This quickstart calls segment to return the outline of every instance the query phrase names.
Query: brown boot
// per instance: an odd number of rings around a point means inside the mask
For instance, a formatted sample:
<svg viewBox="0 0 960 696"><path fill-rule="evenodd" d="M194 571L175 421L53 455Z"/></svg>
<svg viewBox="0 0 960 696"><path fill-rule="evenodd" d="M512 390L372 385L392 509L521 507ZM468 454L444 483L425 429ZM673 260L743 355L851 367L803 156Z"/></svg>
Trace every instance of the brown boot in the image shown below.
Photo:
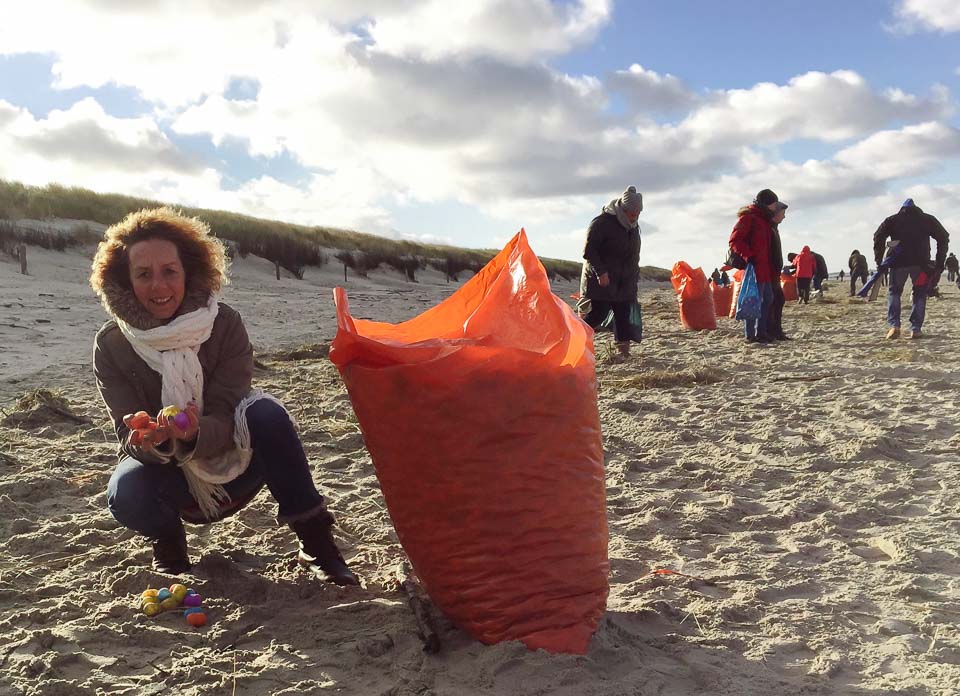
<svg viewBox="0 0 960 696"><path fill-rule="evenodd" d="M333 517L325 511L310 518L293 522L289 525L300 541L298 562L309 569L321 580L343 586L350 585L359 585L359 581L346 564L332 536Z"/></svg>
<svg viewBox="0 0 960 696"><path fill-rule="evenodd" d="M181 527L179 533L169 537L150 539L153 550L153 568L159 572L174 575L186 573L191 569L187 546L185 530Z"/></svg>
<svg viewBox="0 0 960 696"><path fill-rule="evenodd" d="M630 357L630 341L622 341L616 343L616 345L618 352L621 357Z"/></svg>

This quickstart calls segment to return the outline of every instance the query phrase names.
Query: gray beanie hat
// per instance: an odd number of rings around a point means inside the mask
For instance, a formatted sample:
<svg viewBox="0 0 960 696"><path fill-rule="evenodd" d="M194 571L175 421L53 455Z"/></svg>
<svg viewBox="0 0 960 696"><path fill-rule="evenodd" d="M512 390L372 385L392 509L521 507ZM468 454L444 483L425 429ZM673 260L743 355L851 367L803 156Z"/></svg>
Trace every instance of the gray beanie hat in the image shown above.
<svg viewBox="0 0 960 696"><path fill-rule="evenodd" d="M620 198L620 204L625 212L639 214L643 209L642 194L638 193L634 186L629 186L624 192Z"/></svg>

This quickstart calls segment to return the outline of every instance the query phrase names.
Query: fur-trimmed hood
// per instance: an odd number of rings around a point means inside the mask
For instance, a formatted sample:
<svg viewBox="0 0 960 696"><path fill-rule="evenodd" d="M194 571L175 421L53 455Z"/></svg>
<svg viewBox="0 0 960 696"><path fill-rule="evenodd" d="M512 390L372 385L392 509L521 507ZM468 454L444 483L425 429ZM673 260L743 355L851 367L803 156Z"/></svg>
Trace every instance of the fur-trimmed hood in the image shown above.
<svg viewBox="0 0 960 696"><path fill-rule="evenodd" d="M114 319L119 318L134 328L142 330L149 330L163 325L168 322L153 317L137 298L132 289L122 287L119 283L111 279L104 282L100 298L105 311ZM185 314L200 308L206 306L211 295L211 289L196 283L192 283L188 280L182 303L174 316Z"/></svg>

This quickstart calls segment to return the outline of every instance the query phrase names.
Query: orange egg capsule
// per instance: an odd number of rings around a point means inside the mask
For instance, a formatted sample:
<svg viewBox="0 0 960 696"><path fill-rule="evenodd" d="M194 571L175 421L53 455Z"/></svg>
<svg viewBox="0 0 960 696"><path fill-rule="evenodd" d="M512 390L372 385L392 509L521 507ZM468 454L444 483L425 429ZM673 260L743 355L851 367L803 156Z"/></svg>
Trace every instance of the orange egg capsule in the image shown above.
<svg viewBox="0 0 960 696"><path fill-rule="evenodd" d="M205 614L201 612L194 612L196 613L191 613L186 616L187 623L194 627L199 627L203 626L207 623L207 619Z"/></svg>

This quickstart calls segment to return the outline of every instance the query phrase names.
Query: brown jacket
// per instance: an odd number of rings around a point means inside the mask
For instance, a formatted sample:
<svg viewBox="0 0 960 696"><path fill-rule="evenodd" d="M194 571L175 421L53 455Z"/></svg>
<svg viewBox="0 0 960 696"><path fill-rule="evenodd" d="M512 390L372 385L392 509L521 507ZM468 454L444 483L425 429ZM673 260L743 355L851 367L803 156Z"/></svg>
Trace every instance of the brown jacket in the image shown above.
<svg viewBox="0 0 960 696"><path fill-rule="evenodd" d="M204 378L204 413L200 420L199 434L195 445L194 456L204 458L218 454L233 445L234 413L237 404L250 390L253 366L253 350L240 314L224 303L219 303L219 311L209 339L201 345L198 355ZM94 370L98 389L113 421L119 443L118 457L129 456L145 463L162 463L170 460L173 452L168 448L158 448L157 455L149 454L138 447L127 445L128 428L122 422L123 416L142 410L154 416L167 404L161 403L161 377L137 355L114 321L110 319L97 334L94 347Z"/></svg>

